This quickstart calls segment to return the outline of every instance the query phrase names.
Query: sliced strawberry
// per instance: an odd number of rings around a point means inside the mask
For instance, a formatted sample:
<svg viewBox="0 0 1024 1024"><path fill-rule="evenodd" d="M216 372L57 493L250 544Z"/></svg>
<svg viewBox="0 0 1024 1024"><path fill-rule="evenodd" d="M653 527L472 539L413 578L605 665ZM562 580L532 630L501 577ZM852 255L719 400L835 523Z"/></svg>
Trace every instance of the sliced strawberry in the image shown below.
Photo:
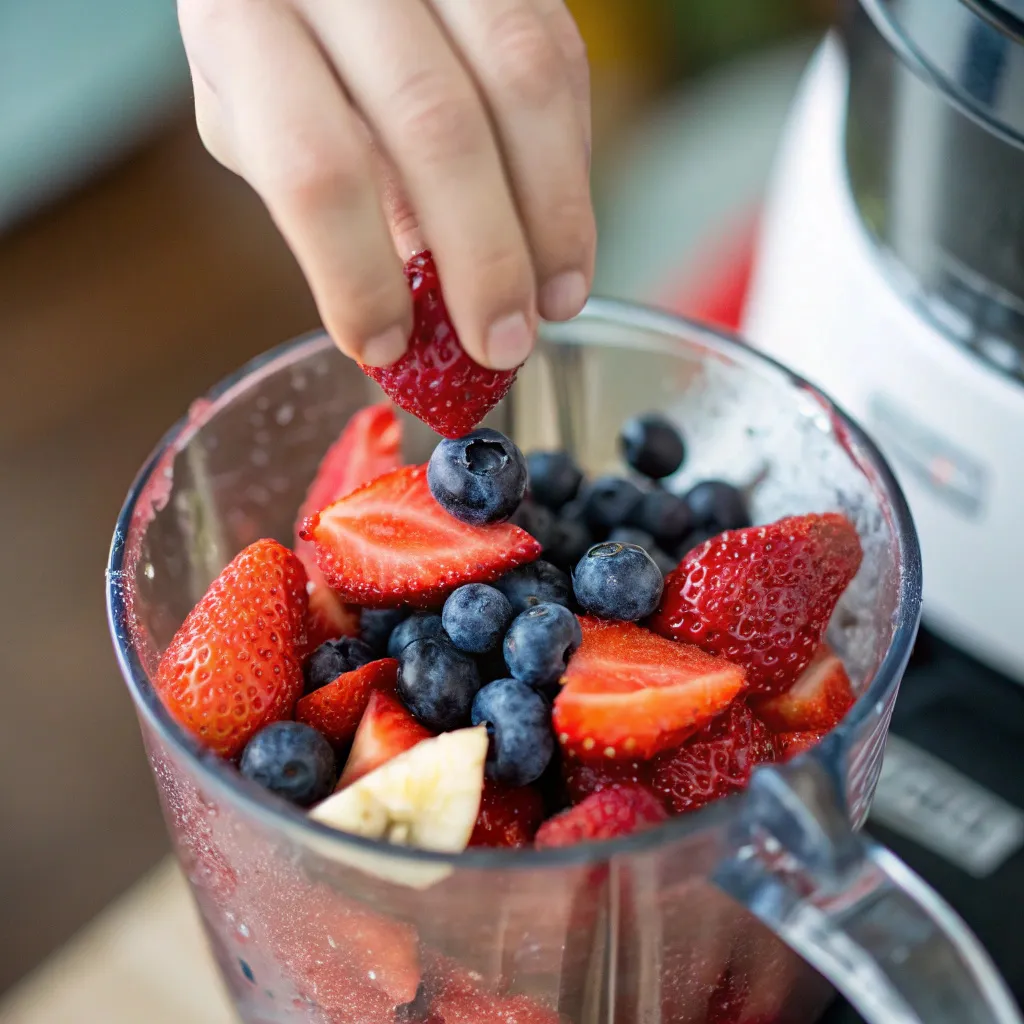
<svg viewBox="0 0 1024 1024"><path fill-rule="evenodd" d="M390 403L385 402L363 408L352 416L339 437L325 453L300 509L296 524L296 535L300 531L304 519L361 486L401 466L401 426Z"/></svg>
<svg viewBox="0 0 1024 1024"><path fill-rule="evenodd" d="M675 746L728 706L744 686L744 670L722 659L713 657L693 646L667 640L635 624L582 617L583 643L570 660L562 679L563 686L555 701L552 723L566 754L587 761L646 759Z"/></svg>
<svg viewBox="0 0 1024 1024"><path fill-rule="evenodd" d="M365 710L358 726L350 753L337 786L339 790L349 785L433 734L417 721L397 698L384 690L376 690L371 693Z"/></svg>
<svg viewBox="0 0 1024 1024"><path fill-rule="evenodd" d="M245 548L222 572L182 624L162 657L154 685L165 706L178 722L214 752L231 759L240 753L253 734L268 723L291 717L294 704L303 687L299 654L305 648L306 575L298 558L276 540L260 540Z"/></svg>
<svg viewBox="0 0 1024 1024"><path fill-rule="evenodd" d="M676 814L695 810L715 800L746 788L755 765L775 760L776 752L771 734L742 702L736 702L722 715L710 723L677 750L660 755L653 763L653 788Z"/></svg>
<svg viewBox="0 0 1024 1024"><path fill-rule="evenodd" d="M577 804L592 794L610 788L618 788L625 785L650 785L650 762L638 760L620 761L584 762L572 757L564 757L562 765L563 779L567 796L572 804Z"/></svg>
<svg viewBox="0 0 1024 1024"><path fill-rule="evenodd" d="M477 822L468 845L472 847L499 847L520 848L530 845L544 817L544 802L540 792L530 786L516 787L507 786L487 779L484 785Z"/></svg>
<svg viewBox="0 0 1024 1024"><path fill-rule="evenodd" d="M777 733L773 737L779 761L787 762L815 746L827 735L826 731L796 731Z"/></svg>
<svg viewBox="0 0 1024 1024"><path fill-rule="evenodd" d="M863 553L854 525L839 514L790 516L770 525L722 533L690 552L666 579L661 606L650 621L650 627L665 636L694 644L746 667L749 687L755 692L777 693L787 688L806 667L820 643L837 602L859 568Z"/></svg>
<svg viewBox="0 0 1024 1024"><path fill-rule="evenodd" d="M822 644L810 663L791 688L780 694L752 701L751 705L756 714L775 732L812 731L827 732L843 718L855 701L852 685L841 660L827 644Z"/></svg>
<svg viewBox="0 0 1024 1024"><path fill-rule="evenodd" d="M661 801L647 788L637 785L607 789L594 793L575 806L551 818L543 824L537 833L535 842L538 848L551 848L572 845L580 842L616 838L656 825L667 819L668 815Z"/></svg>
<svg viewBox="0 0 1024 1024"><path fill-rule="evenodd" d="M325 736L332 745L340 746L352 740L373 694L379 691L394 692L397 681L398 661L386 657L339 676L330 683L301 698L295 706L295 719L311 726Z"/></svg>
<svg viewBox="0 0 1024 1024"><path fill-rule="evenodd" d="M479 977L449 958L434 956L427 962L431 976L426 984L430 997L430 1012L424 1024L515 1024L563 1024L564 1019L555 1011L547 1008L524 994L502 995L486 990Z"/></svg>
<svg viewBox="0 0 1024 1024"><path fill-rule="evenodd" d="M414 311L414 325L407 352L396 363L383 368L362 366L363 371L380 385L394 402L420 419L439 434L449 438L462 437L478 425L492 408L508 394L518 370L488 370L476 363L463 349L448 316L432 255L427 251L412 257L404 268L412 292Z"/></svg>
<svg viewBox="0 0 1024 1024"><path fill-rule="evenodd" d="M451 591L468 582L491 582L515 566L538 558L542 546L526 532L509 523L473 527L446 513L429 492L425 466L401 468L368 484L306 520L301 536L316 543L318 563L329 585L345 600L369 607L393 607L406 603L426 608L440 603Z"/></svg>

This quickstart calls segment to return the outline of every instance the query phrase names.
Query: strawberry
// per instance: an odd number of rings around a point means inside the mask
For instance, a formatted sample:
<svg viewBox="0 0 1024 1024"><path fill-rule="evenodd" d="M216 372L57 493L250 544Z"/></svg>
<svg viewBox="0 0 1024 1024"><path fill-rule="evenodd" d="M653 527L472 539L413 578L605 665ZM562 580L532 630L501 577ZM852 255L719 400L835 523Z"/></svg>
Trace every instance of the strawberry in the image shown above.
<svg viewBox="0 0 1024 1024"><path fill-rule="evenodd" d="M492 408L506 396L515 379L517 370L488 370L476 363L462 348L446 309L436 268L431 253L427 251L411 257L404 268L412 292L414 311L414 324L408 350L398 361L387 367L362 366L363 371L380 385L394 402L420 419L436 432L447 438L461 438L478 425Z"/></svg>
<svg viewBox="0 0 1024 1024"><path fill-rule="evenodd" d="M352 671L343 673L330 683L301 698L295 706L295 718L319 731L334 746L341 746L351 740L355 734L372 695L377 691L394 692L397 681L398 661L386 657L362 666Z"/></svg>
<svg viewBox="0 0 1024 1024"><path fill-rule="evenodd" d="M818 744L827 733L823 731L807 730L809 731L793 731L774 734L774 742L778 755L778 761L787 762Z"/></svg>
<svg viewBox="0 0 1024 1024"><path fill-rule="evenodd" d="M775 760L776 753L772 737L767 729L742 702L735 702L718 718L714 720L677 750L665 753L656 758L653 765L653 788L676 814L695 810L715 800L746 788L755 765Z"/></svg>
<svg viewBox="0 0 1024 1024"><path fill-rule="evenodd" d="M345 604L330 590L316 563L315 547L298 537L304 519L378 476L397 469L401 463L401 425L389 403L380 403L360 410L352 416L339 437L327 451L308 490L297 519L295 550L306 569L309 580L309 610L307 618L307 653L316 649L321 643L344 635L355 636L359 631L359 614L357 606Z"/></svg>
<svg viewBox="0 0 1024 1024"><path fill-rule="evenodd" d="M780 694L751 701L752 708L773 732L811 731L826 732L838 724L855 701L852 685L841 660L827 644L822 644L810 663L791 688Z"/></svg>
<svg viewBox="0 0 1024 1024"><path fill-rule="evenodd" d="M786 517L771 525L724 532L690 552L666 579L661 606L648 624L664 636L691 643L745 667L752 692L777 693L787 688L806 667L821 641L837 601L860 567L862 551L854 526L840 514Z"/></svg>
<svg viewBox="0 0 1024 1024"><path fill-rule="evenodd" d="M510 787L486 778L484 785L478 819L468 845L472 847L499 847L520 848L530 845L544 817L544 802L540 792L530 786Z"/></svg>
<svg viewBox="0 0 1024 1024"><path fill-rule="evenodd" d="M433 734L417 721L395 696L384 690L374 690L370 695L368 703L358 726L350 753L336 788L342 789Z"/></svg>
<svg viewBox="0 0 1024 1024"><path fill-rule="evenodd" d="M542 546L525 531L509 523L475 526L464 523L445 512L429 492L425 465L398 469L356 490L305 521L301 537L315 542L318 563L329 585L345 600L371 607L393 607L406 603L422 607L438 606L451 591L468 582L491 582L515 566L538 558Z"/></svg>
<svg viewBox="0 0 1024 1024"><path fill-rule="evenodd" d="M167 709L181 725L214 752L229 759L238 755L255 732L269 723L290 717L303 685L299 654L305 645L304 621L307 606L306 575L298 558L277 541L264 539L253 543L236 556L213 583L179 628L159 663L154 686Z"/></svg>
<svg viewBox="0 0 1024 1024"><path fill-rule="evenodd" d="M538 848L562 847L585 841L611 839L651 827L667 819L668 815L660 800L646 787L633 785L607 789L594 793L575 806L549 819L538 830L535 842Z"/></svg>
<svg viewBox="0 0 1024 1024"><path fill-rule="evenodd" d="M637 760L621 761L606 761L595 763L583 762L571 757L565 757L562 762L563 778L566 794L572 804L577 804L593 793L610 788L618 788L624 785L639 785L650 786L650 762Z"/></svg>
<svg viewBox="0 0 1024 1024"><path fill-rule="evenodd" d="M385 402L363 408L352 416L339 437L325 453L300 509L296 524L297 535L304 519L361 486L384 474L397 469L401 464L402 429L391 405Z"/></svg>
<svg viewBox="0 0 1024 1024"><path fill-rule="evenodd" d="M693 646L668 640L633 623L608 621L590 617L580 618L584 641L568 663L553 710L553 725L566 754L589 761L646 759L677 745L730 704L744 686L744 670L724 660L707 654Z"/></svg>
<svg viewBox="0 0 1024 1024"><path fill-rule="evenodd" d="M485 988L479 975L464 968L452 959L435 955L428 962L429 977L425 985L430 1001L430 1011L423 1024L563 1024L564 1018L556 1012L523 994L500 995Z"/></svg>

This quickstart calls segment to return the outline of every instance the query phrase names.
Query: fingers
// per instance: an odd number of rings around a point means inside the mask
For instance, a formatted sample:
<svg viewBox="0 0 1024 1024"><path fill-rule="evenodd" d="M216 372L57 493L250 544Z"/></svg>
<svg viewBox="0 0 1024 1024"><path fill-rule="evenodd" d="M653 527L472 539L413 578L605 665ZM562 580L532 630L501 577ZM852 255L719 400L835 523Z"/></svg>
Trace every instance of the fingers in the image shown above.
<svg viewBox="0 0 1024 1024"><path fill-rule="evenodd" d="M289 7L241 0L178 0L183 37L201 87L197 92L197 115L205 142L217 158L240 171L263 199L298 260L314 293L324 324L343 351L371 365L388 365L403 354L411 328L411 299L388 230L374 177L370 151L357 117L305 26Z"/></svg>
<svg viewBox="0 0 1024 1024"><path fill-rule="evenodd" d="M586 45L574 19L564 0L531 0L545 20L549 31L564 60L566 72L577 109L585 142L585 153L589 167L592 138L590 70Z"/></svg>
<svg viewBox="0 0 1024 1024"><path fill-rule="evenodd" d="M581 47L574 23L560 0L487 0L486 4L461 0L429 0L467 66L471 69L490 108L530 247L537 279L539 312L548 319L563 320L578 314L587 297L592 277L596 233L590 197L588 143L580 107L584 87L580 79Z"/></svg>
<svg viewBox="0 0 1024 1024"><path fill-rule="evenodd" d="M354 100L397 170L439 267L450 313L465 348L474 359L493 368L510 368L522 362L532 348L536 327L536 288L530 252L509 187L499 149L478 91L434 16L421 0L348 0L343 4L326 4L313 0L294 0L332 59Z"/></svg>

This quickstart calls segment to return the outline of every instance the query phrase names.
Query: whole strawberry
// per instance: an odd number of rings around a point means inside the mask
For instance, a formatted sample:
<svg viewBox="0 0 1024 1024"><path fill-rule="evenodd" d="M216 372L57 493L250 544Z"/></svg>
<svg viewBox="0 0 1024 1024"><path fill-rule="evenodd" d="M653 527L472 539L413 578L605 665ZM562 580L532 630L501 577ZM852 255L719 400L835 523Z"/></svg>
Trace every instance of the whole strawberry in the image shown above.
<svg viewBox="0 0 1024 1024"><path fill-rule="evenodd" d="M306 574L298 558L277 541L263 539L247 547L224 569L178 630L160 661L154 684L167 710L209 749L229 759L238 755L252 736L266 724L290 717L303 685L299 654L305 645L304 624L307 603Z"/></svg>
<svg viewBox="0 0 1024 1024"><path fill-rule="evenodd" d="M681 814L698 809L713 801L746 788L755 765L775 760L776 752L772 737L765 725L758 720L744 704L736 702L725 712L676 750L661 755L653 761L653 789L674 813Z"/></svg>
<svg viewBox="0 0 1024 1024"><path fill-rule="evenodd" d="M755 693L780 693L790 686L809 663L822 640L838 600L860 567L862 552L856 529L844 516L832 513L787 517L769 525L727 532L712 538L689 553L675 571L666 578L661 605L648 624L663 636L693 644L746 668L748 688Z"/></svg>
<svg viewBox="0 0 1024 1024"><path fill-rule="evenodd" d="M405 265L405 273L412 292L414 315L414 326L407 351L398 361L387 367L362 366L363 371L380 385L395 403L417 417L442 436L454 439L464 436L477 426L491 409L506 396L515 379L517 370L489 370L479 365L464 351L448 315L432 255L426 251L411 258Z"/></svg>

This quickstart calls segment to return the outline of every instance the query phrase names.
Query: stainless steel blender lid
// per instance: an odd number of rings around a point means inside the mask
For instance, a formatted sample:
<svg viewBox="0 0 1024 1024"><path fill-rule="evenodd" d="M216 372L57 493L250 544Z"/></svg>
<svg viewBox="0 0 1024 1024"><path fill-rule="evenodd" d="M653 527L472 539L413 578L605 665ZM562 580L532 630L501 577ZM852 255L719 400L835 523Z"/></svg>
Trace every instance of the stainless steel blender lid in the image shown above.
<svg viewBox="0 0 1024 1024"><path fill-rule="evenodd" d="M849 60L849 88L845 142L850 187L861 218L889 261L894 277L941 334L967 347L998 370L1024 382L1024 0L848 0L840 29Z"/></svg>

